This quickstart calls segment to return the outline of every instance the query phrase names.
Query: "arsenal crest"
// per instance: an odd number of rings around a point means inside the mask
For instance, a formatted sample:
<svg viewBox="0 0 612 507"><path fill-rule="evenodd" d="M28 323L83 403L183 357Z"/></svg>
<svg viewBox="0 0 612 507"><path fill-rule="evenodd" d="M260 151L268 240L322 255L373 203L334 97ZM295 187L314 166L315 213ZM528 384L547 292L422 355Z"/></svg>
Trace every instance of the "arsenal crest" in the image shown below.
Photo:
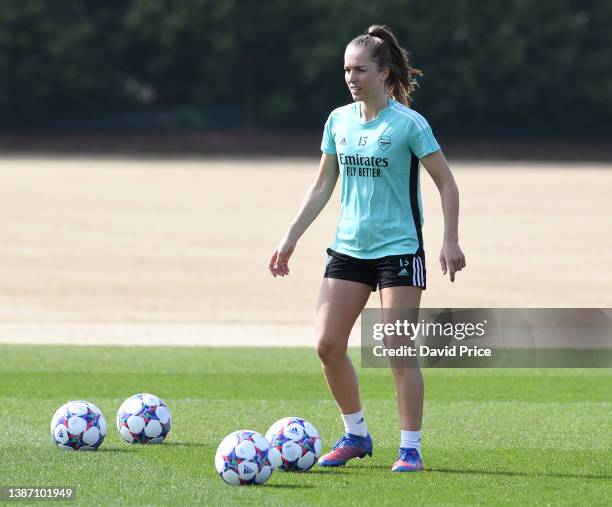
<svg viewBox="0 0 612 507"><path fill-rule="evenodd" d="M390 146L391 144L391 140L390 136L380 136L378 140L378 144L379 148L383 151L387 150Z"/></svg>

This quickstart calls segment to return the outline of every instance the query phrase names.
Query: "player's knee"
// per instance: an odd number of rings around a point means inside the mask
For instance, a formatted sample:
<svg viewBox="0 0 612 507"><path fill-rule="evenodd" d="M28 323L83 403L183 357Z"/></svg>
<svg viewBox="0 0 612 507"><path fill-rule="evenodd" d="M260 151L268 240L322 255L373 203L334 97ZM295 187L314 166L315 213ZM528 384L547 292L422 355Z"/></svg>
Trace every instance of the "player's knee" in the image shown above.
<svg viewBox="0 0 612 507"><path fill-rule="evenodd" d="M329 337L320 337L317 342L316 351L321 361L325 364L337 361L343 358L346 353L346 347Z"/></svg>
<svg viewBox="0 0 612 507"><path fill-rule="evenodd" d="M391 361L390 359L390 367L395 378L398 379L402 379L406 378L406 369L405 365L403 365L398 361Z"/></svg>
<svg viewBox="0 0 612 507"><path fill-rule="evenodd" d="M409 382L410 384L414 384L416 382L421 381L422 375L416 358L394 358L390 360L390 367L394 376L397 380Z"/></svg>

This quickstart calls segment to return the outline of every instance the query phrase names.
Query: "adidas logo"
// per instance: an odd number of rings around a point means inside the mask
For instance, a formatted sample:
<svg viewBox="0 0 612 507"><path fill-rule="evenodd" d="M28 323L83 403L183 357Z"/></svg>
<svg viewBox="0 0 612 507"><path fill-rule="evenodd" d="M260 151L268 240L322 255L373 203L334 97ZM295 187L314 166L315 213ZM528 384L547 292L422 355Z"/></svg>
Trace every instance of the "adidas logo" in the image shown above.
<svg viewBox="0 0 612 507"><path fill-rule="evenodd" d="M287 430L290 432L296 434L298 433L298 429L296 427L292 427Z"/></svg>
<svg viewBox="0 0 612 507"><path fill-rule="evenodd" d="M347 145L347 142L345 137L342 137L339 143L341 145Z"/></svg>
<svg viewBox="0 0 612 507"><path fill-rule="evenodd" d="M408 272L404 267L398 274L398 276L408 276Z"/></svg>
<svg viewBox="0 0 612 507"><path fill-rule="evenodd" d="M357 424L361 424L364 423L364 418L362 417L357 423Z"/></svg>

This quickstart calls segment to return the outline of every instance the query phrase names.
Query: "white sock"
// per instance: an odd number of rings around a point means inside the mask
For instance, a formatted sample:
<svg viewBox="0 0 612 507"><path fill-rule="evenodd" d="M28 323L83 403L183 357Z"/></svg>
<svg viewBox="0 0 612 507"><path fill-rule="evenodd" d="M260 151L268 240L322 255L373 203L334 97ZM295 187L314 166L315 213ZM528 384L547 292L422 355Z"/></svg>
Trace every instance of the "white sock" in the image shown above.
<svg viewBox="0 0 612 507"><path fill-rule="evenodd" d="M351 414L341 414L344 424L346 433L348 433L359 436L363 437L367 437L368 431L367 425L365 422L363 411L361 411Z"/></svg>
<svg viewBox="0 0 612 507"><path fill-rule="evenodd" d="M413 431L401 430L400 447L405 448L415 448L420 454L420 431Z"/></svg>

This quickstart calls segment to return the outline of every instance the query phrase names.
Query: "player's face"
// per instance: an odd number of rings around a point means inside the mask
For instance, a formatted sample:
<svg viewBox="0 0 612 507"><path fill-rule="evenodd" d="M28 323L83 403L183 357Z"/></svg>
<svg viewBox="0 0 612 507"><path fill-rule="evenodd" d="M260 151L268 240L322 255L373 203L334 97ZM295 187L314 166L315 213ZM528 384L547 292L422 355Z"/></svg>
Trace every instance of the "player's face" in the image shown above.
<svg viewBox="0 0 612 507"><path fill-rule="evenodd" d="M345 51L344 60L345 79L350 92L355 101L365 101L385 94L385 81L388 74L388 68L379 69L377 63L371 59L369 51L362 47L357 47L349 45Z"/></svg>

